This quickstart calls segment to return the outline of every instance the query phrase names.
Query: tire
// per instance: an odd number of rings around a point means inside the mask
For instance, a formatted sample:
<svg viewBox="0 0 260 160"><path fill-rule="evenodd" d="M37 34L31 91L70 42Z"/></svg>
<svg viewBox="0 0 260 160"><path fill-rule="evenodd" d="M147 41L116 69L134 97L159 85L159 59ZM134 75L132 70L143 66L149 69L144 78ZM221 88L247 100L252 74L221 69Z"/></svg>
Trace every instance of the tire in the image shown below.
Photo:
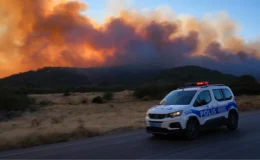
<svg viewBox="0 0 260 160"><path fill-rule="evenodd" d="M233 113L230 113L227 121L227 128L232 131L237 129L238 125L238 118L237 114Z"/></svg>
<svg viewBox="0 0 260 160"><path fill-rule="evenodd" d="M184 131L186 139L190 140L194 140L198 137L199 133L199 122L198 124L197 120L193 119L189 119L191 120L188 120L185 131Z"/></svg>

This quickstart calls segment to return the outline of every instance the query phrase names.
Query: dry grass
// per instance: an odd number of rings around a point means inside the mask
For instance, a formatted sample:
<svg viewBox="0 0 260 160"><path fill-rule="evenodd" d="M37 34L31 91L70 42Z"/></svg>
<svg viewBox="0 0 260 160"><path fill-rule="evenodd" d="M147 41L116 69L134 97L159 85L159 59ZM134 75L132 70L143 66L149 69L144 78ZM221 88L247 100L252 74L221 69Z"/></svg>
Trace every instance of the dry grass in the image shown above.
<svg viewBox="0 0 260 160"><path fill-rule="evenodd" d="M39 109L40 110L9 121L0 123L0 150L33 146L42 144L46 144L77 139L85 137L89 137L111 133L126 130L130 130L144 127L144 116L147 109L159 102L151 100L144 101L135 99L130 93L125 91L126 92L119 92L114 94L114 98L113 100L103 104L95 104L91 103L92 98L96 96L102 96L104 93L75 93L69 96L64 96L61 94L30 95L36 99L37 105L44 101L49 103ZM238 105L241 110L253 110L260 109L260 96L242 96L237 98Z"/></svg>
<svg viewBox="0 0 260 160"><path fill-rule="evenodd" d="M0 150L14 148L27 147L36 145L45 144L82 138L83 137L90 137L115 132L140 128L144 126L144 116L147 109L157 103L159 101L145 101L137 100L131 96L133 93L125 92L119 92L114 94L114 99L104 104L95 104L91 103L92 98L103 95L103 93L75 93L70 96L63 96L63 94L29 95L36 99L36 103L40 105L44 102L49 102L39 109L40 110L9 121L0 123Z"/></svg>
<svg viewBox="0 0 260 160"><path fill-rule="evenodd" d="M240 96L236 98L237 103L240 110L241 111L250 111L259 110L260 108L260 96L249 96L243 95L245 96Z"/></svg>

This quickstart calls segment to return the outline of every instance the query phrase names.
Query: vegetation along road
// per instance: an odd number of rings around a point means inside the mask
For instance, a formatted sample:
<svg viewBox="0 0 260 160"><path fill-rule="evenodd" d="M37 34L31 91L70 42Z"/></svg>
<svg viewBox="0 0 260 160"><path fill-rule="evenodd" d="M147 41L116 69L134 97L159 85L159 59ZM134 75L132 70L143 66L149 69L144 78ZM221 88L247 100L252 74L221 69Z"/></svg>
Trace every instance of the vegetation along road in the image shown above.
<svg viewBox="0 0 260 160"><path fill-rule="evenodd" d="M97 137L89 139L36 147L27 149L7 151L0 153L0 158L5 159L11 158L28 159L43 158L41 159L67 158L71 159L82 158L101 159L105 158L114 159L120 158L139 159L144 159L159 158L157 159L182 158L226 158L260 158L258 147L260 143L260 129L258 125L260 122L260 112L246 112L241 115L239 130L232 132L228 131L226 128L222 128L202 133L204 134L194 141L186 141L177 136L175 137L168 137L161 139L155 139L150 135L145 133L142 129L140 130L113 135Z"/></svg>

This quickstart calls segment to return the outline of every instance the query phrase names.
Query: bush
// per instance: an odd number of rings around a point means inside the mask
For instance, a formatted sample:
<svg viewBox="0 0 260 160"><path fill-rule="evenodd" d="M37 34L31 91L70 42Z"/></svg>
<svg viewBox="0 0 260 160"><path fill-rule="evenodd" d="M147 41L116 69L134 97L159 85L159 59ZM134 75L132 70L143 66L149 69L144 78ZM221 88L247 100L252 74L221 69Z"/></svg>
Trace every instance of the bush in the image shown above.
<svg viewBox="0 0 260 160"><path fill-rule="evenodd" d="M39 102L39 105L45 106L48 105L52 105L54 103L48 100L43 100Z"/></svg>
<svg viewBox="0 0 260 160"><path fill-rule="evenodd" d="M80 102L83 104L87 104L88 103L88 99L84 99Z"/></svg>
<svg viewBox="0 0 260 160"><path fill-rule="evenodd" d="M9 91L0 91L0 111L22 111L28 108L31 103L33 103L33 100L29 99L27 95L23 94L13 93Z"/></svg>
<svg viewBox="0 0 260 160"><path fill-rule="evenodd" d="M148 101L151 100L150 96L145 96L141 99L144 101Z"/></svg>
<svg viewBox="0 0 260 160"><path fill-rule="evenodd" d="M109 92L105 92L103 95L103 98L106 100L111 100L113 97L114 96L113 93Z"/></svg>
<svg viewBox="0 0 260 160"><path fill-rule="evenodd" d="M254 77L250 75L244 75L239 77L238 77L236 81L232 83L228 84L227 84L232 90L235 95L256 95L260 94L260 85Z"/></svg>
<svg viewBox="0 0 260 160"><path fill-rule="evenodd" d="M41 125L41 120L37 119L33 119L32 121L31 119L31 127L37 127Z"/></svg>
<svg viewBox="0 0 260 160"><path fill-rule="evenodd" d="M239 86L230 86L230 87L232 90L234 94L234 95L238 96L239 95L259 95L260 93L260 85L241 85Z"/></svg>
<svg viewBox="0 0 260 160"><path fill-rule="evenodd" d="M67 91L63 93L63 96L70 96L71 94L71 93Z"/></svg>
<svg viewBox="0 0 260 160"><path fill-rule="evenodd" d="M150 84L148 85L144 85L139 87L135 89L134 94L135 97L144 100L154 99L158 100L163 98L165 96L171 91L181 86L182 85L178 86L173 84L165 84L161 85L157 84ZM255 82L257 81L251 76L246 75L240 77L235 81L233 81L229 83L223 83L226 85L230 87L235 95L236 96L243 95L260 95L260 84Z"/></svg>
<svg viewBox="0 0 260 160"><path fill-rule="evenodd" d="M22 116L22 111L10 111L5 114L4 115L8 120L18 117Z"/></svg>
<svg viewBox="0 0 260 160"><path fill-rule="evenodd" d="M51 124L58 124L62 122L63 121L63 117L51 117Z"/></svg>
<svg viewBox="0 0 260 160"><path fill-rule="evenodd" d="M92 100L92 103L96 103L100 104L103 103L103 98L99 96L96 96L98 97L94 97Z"/></svg>
<svg viewBox="0 0 260 160"><path fill-rule="evenodd" d="M32 105L36 104L36 99L32 97L30 98L29 99L29 103Z"/></svg>
<svg viewBox="0 0 260 160"><path fill-rule="evenodd" d="M243 75L239 77L238 80L239 83L250 84L257 84L257 81L255 77L250 75Z"/></svg>
<svg viewBox="0 0 260 160"><path fill-rule="evenodd" d="M42 133L37 133L39 132L29 134L22 137L23 138L19 138L12 140L3 141L0 145L0 149L1 151L10 149L21 148L25 148L42 145L68 141L72 140L83 139L81 138L92 137L102 135L99 130L86 128L83 126L79 125L74 129L70 131L66 132L62 131L57 131ZM36 123L31 127L37 127L41 124Z"/></svg>

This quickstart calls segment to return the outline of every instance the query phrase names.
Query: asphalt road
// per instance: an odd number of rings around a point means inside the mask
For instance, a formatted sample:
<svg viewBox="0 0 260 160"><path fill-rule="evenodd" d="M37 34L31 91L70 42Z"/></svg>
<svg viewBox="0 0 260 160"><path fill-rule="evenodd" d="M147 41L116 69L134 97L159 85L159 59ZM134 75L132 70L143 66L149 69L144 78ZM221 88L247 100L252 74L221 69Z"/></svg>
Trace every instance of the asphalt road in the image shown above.
<svg viewBox="0 0 260 160"><path fill-rule="evenodd" d="M234 132L228 131L225 127L218 129L203 132L197 140L193 141L187 141L177 135L160 139L154 138L143 130L141 130L113 135L98 137L77 141L42 146L25 149L5 151L6 152L0 152L0 159L59 159L174 159L172 158L181 159L225 159L233 158L238 159L248 158L246 159L256 158L260 159L260 112L248 112L242 114L239 123L239 130Z"/></svg>

